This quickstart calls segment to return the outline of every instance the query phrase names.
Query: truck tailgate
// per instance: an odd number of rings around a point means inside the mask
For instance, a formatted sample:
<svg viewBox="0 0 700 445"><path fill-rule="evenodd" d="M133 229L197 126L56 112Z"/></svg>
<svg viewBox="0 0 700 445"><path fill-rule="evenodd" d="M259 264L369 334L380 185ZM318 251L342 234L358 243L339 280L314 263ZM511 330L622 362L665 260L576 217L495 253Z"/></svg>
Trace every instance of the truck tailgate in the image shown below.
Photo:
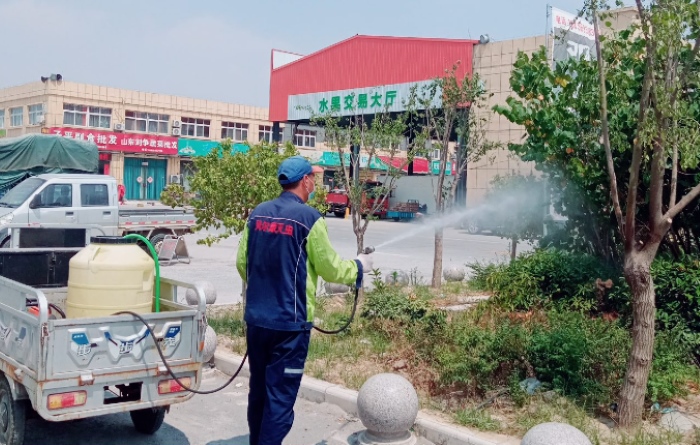
<svg viewBox="0 0 700 445"><path fill-rule="evenodd" d="M49 321L47 351L46 376L39 376L43 380L50 380L70 378L89 378L89 374L118 373L157 368L162 362L155 345L154 340L143 323L129 314L109 317L57 320ZM207 323L198 316L198 311L194 309L177 310L141 315L149 324L168 363L174 366L193 363L201 361L200 343L203 339L203 333Z"/></svg>

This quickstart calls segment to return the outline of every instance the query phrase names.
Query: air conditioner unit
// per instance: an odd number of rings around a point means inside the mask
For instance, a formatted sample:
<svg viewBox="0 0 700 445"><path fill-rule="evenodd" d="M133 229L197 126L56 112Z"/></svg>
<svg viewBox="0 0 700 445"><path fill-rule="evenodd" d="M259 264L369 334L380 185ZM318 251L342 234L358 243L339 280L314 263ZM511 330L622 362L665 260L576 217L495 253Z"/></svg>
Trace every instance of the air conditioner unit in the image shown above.
<svg viewBox="0 0 700 445"><path fill-rule="evenodd" d="M181 134L181 129L179 128L172 128L172 135L175 136L180 136Z"/></svg>
<svg viewBox="0 0 700 445"><path fill-rule="evenodd" d="M114 124L114 130L117 131L124 131L125 129L125 124L123 123L118 122Z"/></svg>
<svg viewBox="0 0 700 445"><path fill-rule="evenodd" d="M182 175L170 175L170 183L173 184L181 184L182 182Z"/></svg>
<svg viewBox="0 0 700 445"><path fill-rule="evenodd" d="M179 120L173 120L172 123L172 127L175 128L180 128L181 126L181 121Z"/></svg>

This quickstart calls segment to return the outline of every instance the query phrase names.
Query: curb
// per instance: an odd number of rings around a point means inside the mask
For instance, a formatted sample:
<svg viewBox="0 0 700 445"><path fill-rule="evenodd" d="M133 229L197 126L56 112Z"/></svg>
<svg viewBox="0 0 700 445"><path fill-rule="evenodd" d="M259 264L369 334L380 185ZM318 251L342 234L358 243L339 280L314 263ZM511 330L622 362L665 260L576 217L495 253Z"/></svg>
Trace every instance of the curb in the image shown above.
<svg viewBox="0 0 700 445"><path fill-rule="evenodd" d="M419 410L413 430L421 437L433 443L444 445L499 445L500 442L493 442L477 437L468 429L444 423ZM303 375L298 396L308 401L316 403L328 403L338 406L349 414L358 417L357 402L358 392L341 386L316 379ZM240 365L242 357L229 353L216 351L214 358L215 367L227 375L233 375ZM249 368L247 362L242 369L240 375L249 378Z"/></svg>

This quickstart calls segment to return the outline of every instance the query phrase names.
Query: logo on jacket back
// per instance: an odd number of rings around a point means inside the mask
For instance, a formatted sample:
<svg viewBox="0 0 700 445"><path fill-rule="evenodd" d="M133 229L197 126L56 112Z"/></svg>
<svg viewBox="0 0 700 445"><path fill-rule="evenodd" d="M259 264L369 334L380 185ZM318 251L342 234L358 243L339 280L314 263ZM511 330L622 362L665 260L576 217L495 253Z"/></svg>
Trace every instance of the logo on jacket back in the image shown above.
<svg viewBox="0 0 700 445"><path fill-rule="evenodd" d="M293 226L288 224L277 222L270 222L266 221L256 220L254 230L260 232L264 232L274 234L280 234L289 236L293 236L294 230Z"/></svg>

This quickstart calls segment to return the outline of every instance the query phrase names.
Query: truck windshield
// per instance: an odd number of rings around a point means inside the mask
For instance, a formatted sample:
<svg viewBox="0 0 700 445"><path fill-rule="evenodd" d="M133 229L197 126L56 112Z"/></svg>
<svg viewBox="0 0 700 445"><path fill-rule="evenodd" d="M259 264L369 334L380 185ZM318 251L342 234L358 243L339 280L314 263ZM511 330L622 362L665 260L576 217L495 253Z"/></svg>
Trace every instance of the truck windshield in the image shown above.
<svg viewBox="0 0 700 445"><path fill-rule="evenodd" d="M45 180L37 178L29 178L16 186L0 199L0 207L6 207L17 208L28 199L31 194L39 188L45 181Z"/></svg>

